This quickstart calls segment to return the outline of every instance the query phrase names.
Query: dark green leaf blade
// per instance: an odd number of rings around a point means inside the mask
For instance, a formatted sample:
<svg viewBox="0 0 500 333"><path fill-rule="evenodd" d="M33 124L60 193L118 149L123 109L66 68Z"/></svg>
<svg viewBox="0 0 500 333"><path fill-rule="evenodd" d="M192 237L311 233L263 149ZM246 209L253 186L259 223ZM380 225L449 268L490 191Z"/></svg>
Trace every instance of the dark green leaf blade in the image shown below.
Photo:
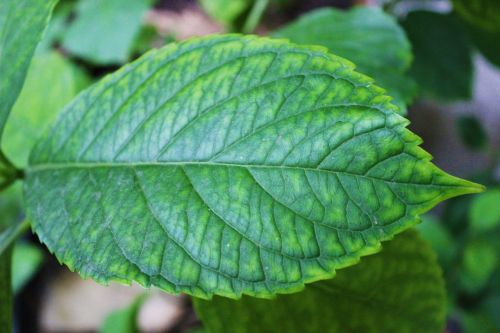
<svg viewBox="0 0 500 333"><path fill-rule="evenodd" d="M428 245L413 230L399 235L392 241L385 244L381 253L362 259L358 265L339 271L334 279L315 283L307 286L303 292L291 295L280 295L274 300L262 300L245 296L240 300L236 301L221 297L214 297L213 301L194 300L195 308L208 332L227 333L267 332L312 333L322 332L327 333L398 333L402 332L423 333L438 333L443 331L446 299L443 279L434 254Z"/></svg>
<svg viewBox="0 0 500 333"><path fill-rule="evenodd" d="M347 11L343 11L330 8L320 9L304 15L297 21L273 33L277 37L285 37L296 43L303 44L315 44L327 47L331 52L354 62L359 71L374 78L377 84L388 90L388 94L395 98L395 101L404 114L405 107L413 98L415 91L415 86L412 80L405 72L409 69L412 57L410 44L404 32L395 19L378 8L372 7L357 7Z"/></svg>
<svg viewBox="0 0 500 333"><path fill-rule="evenodd" d="M497 0L453 0L454 10L468 22L480 28L488 31L500 33L500 2Z"/></svg>
<svg viewBox="0 0 500 333"><path fill-rule="evenodd" d="M169 292L184 292L203 297L215 294L237 297L243 293L264 297L280 292L294 292L308 282L333 277L335 269L355 264L360 256L376 252L381 242L417 223L418 215L448 197L482 191L483 187L448 175L430 163L430 155L419 148L420 139L405 128L408 122L397 113L389 98L365 76L354 72L351 64L318 48L301 47L283 41L249 36L227 35L196 39L152 51L84 92L68 106L56 125L34 148L26 174L25 193L28 215L38 236L61 261L84 276L103 282L115 280L158 286Z"/></svg>
<svg viewBox="0 0 500 333"><path fill-rule="evenodd" d="M464 29L452 15L426 11L416 11L410 13L402 23L413 46L414 58L410 73L419 86L422 95L443 101L466 100L472 98L472 83L473 73L472 50L466 37Z"/></svg>
<svg viewBox="0 0 500 333"><path fill-rule="evenodd" d="M8 114L21 90L32 56L45 28L56 0L2 0L0 3L0 141L2 136L3 131Z"/></svg>
<svg viewBox="0 0 500 333"><path fill-rule="evenodd" d="M9 247L5 253L0 254L0 290L2 294L2 297L0 297L0 333L10 333L13 329L12 325L13 307L13 299L11 285L11 259L12 247Z"/></svg>

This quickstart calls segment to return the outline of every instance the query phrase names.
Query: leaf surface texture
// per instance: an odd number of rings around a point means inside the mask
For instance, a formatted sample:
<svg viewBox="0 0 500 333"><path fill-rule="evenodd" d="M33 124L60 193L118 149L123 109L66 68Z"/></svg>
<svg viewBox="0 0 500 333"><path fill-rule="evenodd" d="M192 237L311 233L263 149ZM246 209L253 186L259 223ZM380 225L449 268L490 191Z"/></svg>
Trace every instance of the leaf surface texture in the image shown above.
<svg viewBox="0 0 500 333"><path fill-rule="evenodd" d="M316 10L301 17L296 21L273 33L277 37L285 37L296 43L321 45L326 47L333 53L346 58L355 63L359 71L374 78L377 84L386 89L391 96L395 98L395 102L403 112L406 106L412 99L414 95L415 85L412 80L406 73L410 66L412 58L411 46L404 32L395 19L378 8L372 7L359 7L345 11L330 8Z"/></svg>
<svg viewBox="0 0 500 333"><path fill-rule="evenodd" d="M217 296L211 301L194 299L195 308L208 332L233 333L267 332L312 333L322 332L329 333L438 333L444 331L446 295L440 268L429 245L421 239L414 229L397 236L394 240L384 244L382 252L373 256L362 258L358 265L341 270L334 279L317 282L307 286L303 292L290 295L281 295L273 300L256 299L246 296L237 301Z"/></svg>
<svg viewBox="0 0 500 333"><path fill-rule="evenodd" d="M170 292L183 292L202 297L214 294L239 297L242 293L262 297L301 289L304 283L332 277L335 269L355 264L360 256L377 252L381 242L417 223L418 215L449 197L483 190L481 186L448 175L429 162L431 156L419 147L420 139L405 128L408 122L395 112L396 108L370 79L354 71L352 64L319 48L300 47L284 41L250 36L224 35L191 40L152 51L83 92L68 106L58 122L34 148L26 173L25 194L29 217L36 234L61 261L84 276L103 282L115 280L156 286Z"/></svg>

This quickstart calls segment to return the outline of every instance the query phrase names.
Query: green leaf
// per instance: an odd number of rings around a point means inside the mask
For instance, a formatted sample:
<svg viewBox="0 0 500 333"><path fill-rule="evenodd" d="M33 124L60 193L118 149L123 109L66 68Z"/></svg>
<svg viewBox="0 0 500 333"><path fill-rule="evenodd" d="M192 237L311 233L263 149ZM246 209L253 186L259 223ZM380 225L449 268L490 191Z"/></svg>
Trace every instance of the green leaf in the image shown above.
<svg viewBox="0 0 500 333"><path fill-rule="evenodd" d="M454 9L463 19L476 26L487 31L500 32L500 2L497 0L453 0L453 5Z"/></svg>
<svg viewBox="0 0 500 333"><path fill-rule="evenodd" d="M100 330L101 333L113 333L117 332L124 333L140 333L139 329L137 325L137 317L140 309L142 305L145 300L145 295L142 295L135 300L132 304L122 309L113 312L107 316Z"/></svg>
<svg viewBox="0 0 500 333"><path fill-rule="evenodd" d="M19 292L38 270L42 263L44 258L43 253L38 247L24 242L18 242L14 248L12 260L12 288L15 293Z"/></svg>
<svg viewBox="0 0 500 333"><path fill-rule="evenodd" d="M413 46L414 61L410 72L418 84L424 96L440 100L447 101L470 99L472 95L472 83L473 69L471 49L462 27L452 15L425 11L416 11L410 13L404 21L403 25Z"/></svg>
<svg viewBox="0 0 500 333"><path fill-rule="evenodd" d="M500 39L500 32L492 32L483 30L479 28L468 25L465 26L467 30L471 41L481 54L490 62L500 68L500 46L498 42Z"/></svg>
<svg viewBox="0 0 500 333"><path fill-rule="evenodd" d="M423 239L429 242L436 253L437 253L440 265L446 269L451 268L454 259L458 251L457 241L453 239L451 235L440 220L430 215L424 215L422 218L423 223L417 225L417 229L421 234Z"/></svg>
<svg viewBox="0 0 500 333"><path fill-rule="evenodd" d="M12 247L9 247L6 252L0 255L0 289L1 293L0 302L0 333L9 333L13 332L12 322L13 310L13 301L11 285L11 259Z"/></svg>
<svg viewBox="0 0 500 333"><path fill-rule="evenodd" d="M83 88L88 84L88 79L84 73L56 52L35 56L28 73L25 84L5 127L5 136L8 140L3 141L1 145L6 154L17 166L22 167L26 166L31 149L40 137L54 121L60 110L67 103Z"/></svg>
<svg viewBox="0 0 500 333"><path fill-rule="evenodd" d="M485 149L488 145L488 137L486 131L482 125L478 118L472 115L462 116L457 119L457 127L458 133L464 144L468 147L475 150L481 150Z"/></svg>
<svg viewBox="0 0 500 333"><path fill-rule="evenodd" d="M256 0L199 0L200 4L204 10L208 15L224 25L230 30L237 29L236 25L241 25L243 17L250 9L255 1Z"/></svg>
<svg viewBox="0 0 500 333"><path fill-rule="evenodd" d="M360 256L377 252L381 242L417 223L419 215L444 199L461 194L483 191L483 187L448 175L430 163L430 155L419 148L420 139L405 128L408 123L369 78L355 72L351 64L318 48L301 47L283 41L252 36L226 35L196 39L154 50L85 91L69 105L57 123L34 148L26 173L25 196L28 215L38 236L61 261L84 276L103 282L116 280L156 286L173 293L183 292L202 297L218 294L236 297L243 293L262 297L301 289L304 283L333 277L335 269L355 264Z"/></svg>
<svg viewBox="0 0 500 333"><path fill-rule="evenodd" d="M120 64L126 62L130 57L134 41L140 30L142 20L143 16L151 5L152 0L88 0L78 2L76 9L76 19L69 28L64 36L62 44L63 48L75 55L91 62L101 65Z"/></svg>
<svg viewBox="0 0 500 333"><path fill-rule="evenodd" d="M21 90L30 61L47 23L56 0L1 0L0 3L0 140L9 113Z"/></svg>
<svg viewBox="0 0 500 333"><path fill-rule="evenodd" d="M409 68L412 60L411 47L403 30L392 16L384 13L381 9L374 7L357 7L347 11L343 11L330 8L320 9L304 15L297 21L275 32L274 36L287 38L294 42L301 44L315 44L325 46L333 53L351 60L356 64L359 71L373 77L379 85L388 90L388 94L395 98L395 102L404 112L406 104L412 100L414 93L414 85L411 79L404 74Z"/></svg>
<svg viewBox="0 0 500 333"><path fill-rule="evenodd" d="M500 226L500 187L495 189L491 189L484 193L474 198L469 212L470 226L473 231L477 233L482 233L491 231L499 226Z"/></svg>
<svg viewBox="0 0 500 333"><path fill-rule="evenodd" d="M362 259L358 265L338 272L337 277L331 280L318 282L309 286L301 293L279 296L274 300L262 300L244 296L239 302L216 296L212 301L194 300L194 306L208 332L229 333L263 332L314 333L320 332L329 333L398 333L402 332L425 333L442 333L445 317L445 291L440 269L433 253L427 243L420 239L414 230L403 234L385 244L382 253Z"/></svg>
<svg viewBox="0 0 500 333"><path fill-rule="evenodd" d="M493 273L497 265L499 258L495 247L491 244L485 242L473 241L467 245L464 251L463 262L463 266L460 275L460 280L463 287L470 293L477 293L486 285Z"/></svg>

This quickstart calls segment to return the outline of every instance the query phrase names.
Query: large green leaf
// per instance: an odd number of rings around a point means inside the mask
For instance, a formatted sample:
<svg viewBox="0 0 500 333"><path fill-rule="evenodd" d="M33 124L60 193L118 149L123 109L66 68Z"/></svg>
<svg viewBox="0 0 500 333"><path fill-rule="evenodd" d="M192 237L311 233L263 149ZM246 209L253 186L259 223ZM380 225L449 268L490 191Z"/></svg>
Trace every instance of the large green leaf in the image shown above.
<svg viewBox="0 0 500 333"><path fill-rule="evenodd" d="M9 139L0 143L7 156L19 167L23 167L27 164L29 153L35 143L47 128L54 120L62 107L66 104L87 84L88 80L83 72L56 53L49 53L34 57L27 76L25 84L19 97L13 108L5 129L5 137Z"/></svg>
<svg viewBox="0 0 500 333"><path fill-rule="evenodd" d="M355 72L351 64L318 48L301 47L283 41L249 36L227 35L196 39L152 51L85 91L68 106L56 125L34 149L26 172L25 195L29 217L38 236L61 261L84 276L103 282L116 280L157 286L170 292L185 292L206 298L214 293L235 297L243 293L264 297L277 292L291 292L302 288L304 283L332 277L335 269L355 264L360 256L376 252L381 242L418 222L418 215L444 199L461 194L482 191L481 186L448 175L430 163L430 155L419 148L420 139L405 128L408 123L369 78Z"/></svg>
<svg viewBox="0 0 500 333"><path fill-rule="evenodd" d="M410 102L414 94L414 85L411 79L404 73L409 69L412 57L410 44L407 39L404 32L395 19L378 8L372 7L357 7L348 11L343 11L330 8L320 9L304 15L297 21L275 32L274 36L287 38L294 42L302 44L316 44L326 46L331 52L353 61L361 72L373 77L379 85L388 90L389 94L395 98L395 102L404 110L406 103Z"/></svg>
<svg viewBox="0 0 500 333"><path fill-rule="evenodd" d="M385 245L381 253L361 260L360 264L340 271L334 279L315 283L306 287L304 291L296 294L279 296L274 300L262 300L245 296L238 301L216 296L212 301L194 300L194 305L208 332L220 333L275 332L300 333L362 333L439 333L443 331L445 315L445 291L440 269L433 253L427 243L420 239L414 230L403 234Z"/></svg>
<svg viewBox="0 0 500 333"><path fill-rule="evenodd" d="M411 74L417 82L424 96L446 101L470 99L472 95L472 88L473 66L471 49L462 27L452 15L425 11L416 11L410 13L405 20L403 25L413 46L414 60L411 70Z"/></svg>
<svg viewBox="0 0 500 333"><path fill-rule="evenodd" d="M500 32L500 1L496 0L453 0L454 10L466 20L470 23L488 31L496 32Z"/></svg>
<svg viewBox="0 0 500 333"><path fill-rule="evenodd" d="M92 62L103 65L116 64L121 64L128 60L135 39L140 30L142 18L145 13L151 4L152 0L87 0L78 2L76 10L76 19L69 28L64 36L62 46L73 54Z"/></svg>
<svg viewBox="0 0 500 333"><path fill-rule="evenodd" d="M0 3L0 140L8 114L21 90L32 55L48 21L51 12L56 0L1 0Z"/></svg>

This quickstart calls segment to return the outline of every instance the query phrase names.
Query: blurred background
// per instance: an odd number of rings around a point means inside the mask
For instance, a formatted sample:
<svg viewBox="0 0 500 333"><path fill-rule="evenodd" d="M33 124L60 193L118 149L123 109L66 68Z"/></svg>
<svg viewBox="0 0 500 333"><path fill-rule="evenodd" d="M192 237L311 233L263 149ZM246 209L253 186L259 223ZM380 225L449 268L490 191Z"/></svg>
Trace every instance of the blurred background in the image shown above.
<svg viewBox="0 0 500 333"><path fill-rule="evenodd" d="M446 282L448 294L448 317L447 332L481 333L500 332L500 66L500 32L499 28L500 11L489 13L462 10L468 1L413 0L399 1L292 0L60 0L30 68L26 83L14 110L6 136L19 138L3 147L19 166L25 163L27 156L18 153L20 144L33 144L40 123L50 123L62 107L84 88L151 49L191 37L224 32L245 32L289 38L298 43L320 44L356 63L360 71L371 76L395 98L395 102L411 121L410 129L423 138L423 147L435 156L435 163L448 172L486 185L489 189L483 194L448 200L426 215L419 229L436 250ZM158 291L112 284L106 287L81 278L57 262L31 233L19 240L14 252L13 282L15 293L15 332L191 332L201 327L187 297L167 295ZM377 6L387 25L370 30L372 15L361 19L352 13L352 6ZM0 204L10 207L7 218L22 219L22 212L15 208L20 190L14 186ZM326 7L334 8L340 12L316 24L310 17L323 15ZM21 124L26 131L16 131ZM342 38L350 42L342 44Z"/></svg>

